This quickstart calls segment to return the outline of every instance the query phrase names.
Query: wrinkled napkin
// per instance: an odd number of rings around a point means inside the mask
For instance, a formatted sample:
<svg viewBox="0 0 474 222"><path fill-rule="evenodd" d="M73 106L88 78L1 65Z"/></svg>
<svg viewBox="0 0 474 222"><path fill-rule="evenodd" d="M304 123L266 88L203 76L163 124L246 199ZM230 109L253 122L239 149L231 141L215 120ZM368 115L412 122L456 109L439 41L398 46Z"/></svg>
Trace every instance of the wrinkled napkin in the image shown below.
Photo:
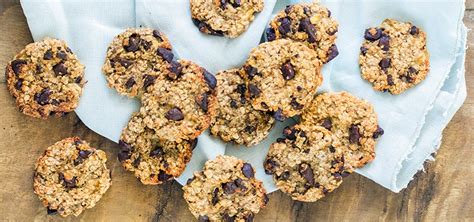
<svg viewBox="0 0 474 222"><path fill-rule="evenodd" d="M356 172L395 192L405 188L416 172L423 169L423 163L432 158L431 154L439 147L443 130L465 99L466 89L464 74L464 65L467 30L462 22L465 7L463 0L434 0L430 1L390 0L385 1L367 0L352 1L330 0L321 2L330 9L340 25L337 43L340 55L323 68L324 82L319 92L344 90L372 102L378 114L379 124L386 130L376 147L376 160ZM250 50L259 44L264 30L272 16L288 4L302 1L290 0L265 0L265 10L258 14L246 33L235 39L211 36L200 33L191 21L189 0L22 0L21 3L34 39L38 41L48 36L66 40L71 48L86 66L85 78L88 82L76 113L90 129L111 140L118 141L121 131L126 125L132 112L139 110L139 101L121 96L114 90L107 87L105 78L101 71L108 45L115 36L129 27L147 27L159 29L166 34L172 43L174 52L180 58L192 60L214 73L221 70L240 66L245 60ZM427 32L432 71L421 84L400 95L395 95L374 91L369 83L361 78L358 63L359 50L365 28L379 25L386 17L412 22ZM278 137L285 126L295 123L290 119L282 123L277 123L267 139L257 146L249 148L224 143L205 132L199 138L199 142L191 160L182 176L176 179L182 184L196 171L201 170L205 161L221 154L233 155L250 162L257 170L256 176L263 181L268 193L277 190L270 176L264 174L262 163L270 144Z"/></svg>

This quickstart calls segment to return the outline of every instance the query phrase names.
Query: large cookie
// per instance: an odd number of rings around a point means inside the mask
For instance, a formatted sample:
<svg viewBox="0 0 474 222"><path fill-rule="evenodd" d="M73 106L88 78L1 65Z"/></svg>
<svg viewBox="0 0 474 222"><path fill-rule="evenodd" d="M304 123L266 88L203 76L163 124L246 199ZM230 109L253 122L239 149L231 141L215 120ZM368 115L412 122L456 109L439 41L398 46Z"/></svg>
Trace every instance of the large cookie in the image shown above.
<svg viewBox="0 0 474 222"><path fill-rule="evenodd" d="M85 82L83 78L84 67L64 41L47 38L42 41L29 44L8 63L6 67L6 78L8 88L12 96L16 99L16 103L22 113L33 117L46 119L50 116L61 116L65 113L73 111L77 107L83 88Z"/></svg>
<svg viewBox="0 0 474 222"><path fill-rule="evenodd" d="M116 89L120 94L132 97L142 94L158 78L162 78L175 70L178 64L173 60L174 56L171 50L171 46L165 35L156 30L145 28L131 28L120 34L115 37L108 48L107 55L103 69L109 86Z"/></svg>
<svg viewBox="0 0 474 222"><path fill-rule="evenodd" d="M199 221L253 221L254 215L258 213L266 204L269 201L261 181L254 178L255 172L253 168L250 164L236 158L228 156L219 156L214 160L210 160L206 162L203 171L195 172L193 178L189 179L187 185L183 186L184 193L184 197L188 204L191 212Z"/></svg>
<svg viewBox="0 0 474 222"><path fill-rule="evenodd" d="M393 94L399 94L412 87L418 84L425 79L429 71L429 54L426 45L426 34L420 29L410 23L405 23L390 19L385 19L380 27L370 28L366 30L364 36L365 40L360 49L361 51L359 61L361 69L362 77L372 83L374 89L381 91L388 91Z"/></svg>
<svg viewBox="0 0 474 222"><path fill-rule="evenodd" d="M253 106L257 110L273 112L275 119L280 120L300 114L305 106L309 103L318 88L322 83L321 64L317 57L316 52L304 44L290 40L284 39L280 39L271 42L263 43L251 51L250 55L243 68L241 74L247 82L247 92Z"/></svg>
<svg viewBox="0 0 474 222"><path fill-rule="evenodd" d="M192 152L197 143L197 139L190 141L183 141L179 143L158 139L155 130L148 128L143 121L143 116L139 113L135 113L132 117L127 126L123 131L119 142L120 150L118 157L124 168L134 173L137 178L144 184L160 184L180 175L184 170L192 155Z"/></svg>
<svg viewBox="0 0 474 222"><path fill-rule="evenodd" d="M201 32L212 35L223 36L231 38L235 38L247 30L248 27L254 18L254 14L262 11L264 7L264 0L190 0L191 16L195 25L196 25Z"/></svg>
<svg viewBox="0 0 474 222"><path fill-rule="evenodd" d="M211 134L218 136L225 141L231 141L237 144L243 144L249 146L254 145L266 138L275 121L267 112L255 110L246 98L246 86L244 81L239 74L239 69L232 69L230 70L222 71L216 74L217 84L217 97L218 103L217 114L212 123L210 129Z"/></svg>
<svg viewBox="0 0 474 222"><path fill-rule="evenodd" d="M42 201L47 210L48 214L58 213L64 217L71 215L77 216L83 212L83 210L94 207L111 185L111 177L106 165L106 156L105 152L90 147L88 143L76 137L64 139L47 148L43 155L36 162L34 176L34 191Z"/></svg>
<svg viewBox="0 0 474 222"><path fill-rule="evenodd" d="M311 126L320 126L325 128L333 134L333 147L341 149L344 154L345 164L345 169L352 172L354 168L360 168L375 158L375 149L376 139L380 137L384 132L382 128L378 125L377 116L372 105L365 101L355 97L345 91L338 93L324 93L317 96L316 97L301 116L302 120L302 125Z"/></svg>
<svg viewBox="0 0 474 222"><path fill-rule="evenodd" d="M217 82L214 76L203 68L189 61L183 60L179 60L180 68L177 75L156 80L154 85L148 89L149 92L145 93L142 98L142 106L140 110L143 117L143 121L149 129L154 129L158 138L163 140L174 141L179 143L183 140L192 140L198 137L202 132L208 128L212 119L215 115L217 103L215 92Z"/></svg>
<svg viewBox="0 0 474 222"><path fill-rule="evenodd" d="M315 2L314 3L304 4L287 5L286 9L278 13L270 23L270 27L266 31L267 40L270 41L277 39L285 38L305 43L306 44L317 52L317 56L323 63L327 63L336 57L339 53L335 42L337 37L336 34L338 30L338 24L331 16L331 11Z"/></svg>

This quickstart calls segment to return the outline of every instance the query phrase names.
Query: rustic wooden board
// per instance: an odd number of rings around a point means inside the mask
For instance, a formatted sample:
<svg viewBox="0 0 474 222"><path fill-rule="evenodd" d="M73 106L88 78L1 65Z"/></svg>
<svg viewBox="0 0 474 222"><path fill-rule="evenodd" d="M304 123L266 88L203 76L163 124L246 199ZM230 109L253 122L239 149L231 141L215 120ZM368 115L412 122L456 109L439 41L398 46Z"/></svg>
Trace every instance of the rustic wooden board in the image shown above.
<svg viewBox="0 0 474 222"><path fill-rule="evenodd" d="M315 203L307 203L295 202L280 192L271 193L269 206L256 216L256 221L304 221L325 220L338 221L342 220L361 221L396 220L407 221L434 220L445 221L474 220L474 192L472 188L474 184L474 152L472 148L474 141L474 52L474 35L470 32L466 66L466 76L468 87L468 99L444 132L444 140L435 162L426 164L426 172L418 174L406 189L397 195L365 178L358 175L349 176L340 188L326 198ZM96 207L87 211L77 218L66 218L72 221L194 221L182 197L181 185L173 182L160 186L143 186L129 173L124 172L116 160L117 145L91 131L72 113L61 119L39 120L27 117L19 113L6 89L4 75L0 76L0 220L17 221L47 220L52 221L63 220L56 216L47 216L45 210L32 191L32 171L35 160L47 146L62 138L77 135L106 151L109 158L108 164L113 172L113 185ZM0 73L4 72L4 65L18 51L32 40L24 16L17 0L1 0L0 5ZM474 0L468 0L465 22L469 28L474 28Z"/></svg>

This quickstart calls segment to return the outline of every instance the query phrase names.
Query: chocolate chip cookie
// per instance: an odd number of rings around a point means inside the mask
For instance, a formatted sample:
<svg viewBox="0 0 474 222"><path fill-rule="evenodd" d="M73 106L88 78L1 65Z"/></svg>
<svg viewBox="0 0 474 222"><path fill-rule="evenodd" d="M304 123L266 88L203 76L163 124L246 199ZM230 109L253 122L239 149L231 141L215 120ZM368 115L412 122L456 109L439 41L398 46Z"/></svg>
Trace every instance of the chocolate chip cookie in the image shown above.
<svg viewBox="0 0 474 222"><path fill-rule="evenodd" d="M341 149L344 155L345 163L344 167L348 171L352 171L356 168L362 167L375 158L375 147L376 141L384 132L382 128L378 125L377 117L374 109L371 104L352 95L346 92L340 92L338 93L324 93L317 96L307 108L301 116L302 120L302 125L309 126L320 126L330 131L333 135L333 141L332 146L338 149Z"/></svg>
<svg viewBox="0 0 474 222"><path fill-rule="evenodd" d="M241 76L246 80L247 86L247 93L251 101L253 107L257 110L273 112L274 119L281 121L287 118L300 114L305 106L310 102L317 89L322 84L321 64L317 57L316 52L304 44L290 40L284 39L280 39L274 41L261 44L251 51L250 55L241 72Z"/></svg>
<svg viewBox="0 0 474 222"><path fill-rule="evenodd" d="M103 72L105 73L107 80L109 86L116 89L119 93L130 97L139 96L157 79L165 76L176 70L177 62L173 60L174 56L171 45L165 35L157 30L146 28L130 28L115 37L108 48L105 64L103 66Z"/></svg>
<svg viewBox="0 0 474 222"><path fill-rule="evenodd" d="M364 36L365 40L360 49L360 54L359 61L361 69L362 77L372 83L374 89L381 91L387 91L393 94L399 94L412 87L418 84L426 78L430 68L429 55L426 44L426 34L418 27L408 22L401 22L391 19L387 19L378 27L368 28L365 32Z"/></svg>
<svg viewBox="0 0 474 222"><path fill-rule="evenodd" d="M47 148L43 155L36 162L34 173L34 191L47 209L47 214L52 214L57 213L64 217L71 215L78 216L86 209L94 207L111 185L111 177L106 165L106 155L104 151L98 150L89 146L87 142L83 141L77 137L73 137L64 139Z"/></svg>
<svg viewBox="0 0 474 222"><path fill-rule="evenodd" d="M272 144L264 162L264 168L266 173L272 175L277 187L283 192L288 194L295 200L309 202L313 202L324 197L327 193L332 191L342 183L342 178L350 174L344 170L344 159L341 150L337 147L333 146L334 140L331 132L323 127L309 125L297 125L285 128L283 132L284 137L277 140L277 142Z"/></svg>
<svg viewBox="0 0 474 222"><path fill-rule="evenodd" d="M120 150L118 157L124 168L134 173L137 178L144 184L160 184L180 175L184 170L192 155L192 152L197 143L197 139L190 141L183 141L179 143L165 140L160 140L157 136L155 130L148 128L143 121L143 116L139 113L135 113L132 117L127 126L123 131L119 142Z"/></svg>
<svg viewBox="0 0 474 222"><path fill-rule="evenodd" d="M221 36L225 36L231 38L235 38L245 32L252 21L253 21L255 14L262 11L264 7L264 0L190 0L191 16L194 23L201 32L212 35Z"/></svg>
<svg viewBox="0 0 474 222"><path fill-rule="evenodd" d="M255 171L251 165L234 157L226 156L218 156L216 159L207 161L202 172L194 172L194 177L188 180L187 185L183 186L184 193L184 197L188 204L191 212L199 221L253 221L254 215L258 213L269 201L261 181L254 178Z"/></svg>
<svg viewBox="0 0 474 222"><path fill-rule="evenodd" d="M226 142L231 141L237 144L243 144L247 146L251 146L256 144L266 138L270 130L274 124L274 119L266 112L255 110L246 98L246 86L244 81L239 74L239 69L233 69L219 72L216 76L218 88L217 89L217 97L218 103L217 114L212 123L210 128L211 134L218 136Z"/></svg>
<svg viewBox="0 0 474 222"><path fill-rule="evenodd" d="M209 127L210 123L216 112L217 102L215 90L217 81L213 74L210 73L203 68L189 61L183 60L178 61L179 67L176 75L171 76L161 79L157 79L152 87L149 87L148 92L144 93L142 100L142 106L140 110L143 117L143 121L148 128L155 130L158 138L164 140L173 141L179 143L183 140L192 140L196 138L205 130Z"/></svg>
<svg viewBox="0 0 474 222"><path fill-rule="evenodd" d="M267 40L272 41L276 39L286 38L305 43L311 48L315 50L319 59L325 64L335 58L339 53L335 43L338 30L338 24L331 16L331 11L315 2L314 3L304 4L287 5L286 9L278 13L270 23L270 27L266 31Z"/></svg>
<svg viewBox="0 0 474 222"><path fill-rule="evenodd" d="M15 98L17 106L21 112L32 117L46 119L50 116L61 116L68 112L72 111L77 107L84 84L84 67L64 41L50 38L47 38L42 41L29 44L20 52L6 66L6 76L7 86L11 95Z"/></svg>

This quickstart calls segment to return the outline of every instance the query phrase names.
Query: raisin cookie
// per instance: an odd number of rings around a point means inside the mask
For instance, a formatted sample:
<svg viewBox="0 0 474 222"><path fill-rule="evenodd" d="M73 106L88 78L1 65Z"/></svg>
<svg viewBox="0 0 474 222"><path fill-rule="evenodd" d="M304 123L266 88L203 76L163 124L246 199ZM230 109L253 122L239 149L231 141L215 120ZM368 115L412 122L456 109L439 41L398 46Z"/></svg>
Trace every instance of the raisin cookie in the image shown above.
<svg viewBox="0 0 474 222"><path fill-rule="evenodd" d="M384 132L382 128L378 125L377 116L372 105L365 101L355 97L345 91L338 93L324 93L317 96L316 97L301 116L302 120L302 125L311 126L320 126L331 132L334 140L332 146L338 149L341 149L344 154L345 164L345 169L349 171L362 167L375 158L375 149L376 139L380 137Z"/></svg>
<svg viewBox="0 0 474 222"><path fill-rule="evenodd" d="M47 148L43 155L36 161L34 176L34 191L47 209L48 214L57 213L64 217L71 215L77 216L83 212L83 210L94 207L111 185L111 177L106 165L106 155L104 151L90 147L88 143L76 137L64 139Z"/></svg>
<svg viewBox="0 0 474 222"><path fill-rule="evenodd" d="M392 94L399 94L416 85L426 78L430 68L429 55L426 44L426 35L422 30L410 23L405 23L390 19L385 19L380 27L370 28L366 30L364 36L365 40L360 49L361 50L359 60L362 77L371 83L374 89L381 91L388 91Z"/></svg>
<svg viewBox="0 0 474 222"><path fill-rule="evenodd" d="M272 41L276 39L286 38L305 43L311 48L315 50L319 59L325 64L335 58L339 53L335 43L337 38L336 34L338 31L338 24L331 16L331 11L315 2L314 3L304 4L287 5L286 9L278 13L270 23L270 27L266 31L267 40Z"/></svg>
<svg viewBox="0 0 474 222"><path fill-rule="evenodd" d="M164 76L176 70L178 65L174 58L172 51L172 47L165 35L156 30L145 28L131 28L120 34L115 37L108 48L105 64L102 69L106 76L107 80L109 86L116 89L120 94L132 97L142 94L149 86L153 84L155 80Z"/></svg>
<svg viewBox="0 0 474 222"><path fill-rule="evenodd" d="M127 126L123 131L119 142L120 150L118 157L124 168L134 173L137 178L144 184L152 184L150 185L160 184L180 175L184 170L192 155L192 152L197 143L197 139L190 141L183 141L180 143L158 139L154 130L147 127L146 126L140 113L135 113L132 117Z"/></svg>
<svg viewBox="0 0 474 222"><path fill-rule="evenodd" d="M255 14L262 11L264 7L264 0L191 0L190 3L192 20L201 32L212 35L221 36L225 36L231 38L235 38L246 31L251 22L253 21Z"/></svg>
<svg viewBox="0 0 474 222"><path fill-rule="evenodd" d="M217 89L217 95L218 105L217 114L212 123L210 129L211 134L219 137L226 142L231 141L237 144L242 144L248 146L254 145L266 138L275 121L268 113L256 110L250 105L245 96L246 86L244 81L239 74L239 69L233 69L220 72L216 75L218 88Z"/></svg>
<svg viewBox="0 0 474 222"><path fill-rule="evenodd" d="M241 72L241 76L246 80L247 86L247 92L253 107L257 110L274 112L273 117L280 121L286 118L300 114L305 106L310 102L322 82L321 64L317 57L316 52L304 44L290 40L284 39L281 39L270 42L264 43L253 49Z"/></svg>
<svg viewBox="0 0 474 222"><path fill-rule="evenodd" d="M183 60L179 60L180 69L175 76L169 76L163 79L157 79L154 84L142 98L142 106L140 111L144 118L143 121L149 129L155 129L157 137L163 140L174 141L179 143L183 140L192 140L196 138L205 130L209 127L211 121L214 117L216 112L217 102L215 91L217 81L215 77L203 68L189 61Z"/></svg>
<svg viewBox="0 0 474 222"><path fill-rule="evenodd" d="M6 78L9 91L16 100L16 104L21 112L32 117L46 119L50 116L61 116L65 113L73 111L77 107L83 88L85 82L83 78L84 72L84 67L63 40L47 38L42 41L29 44L8 63L6 69Z"/></svg>
<svg viewBox="0 0 474 222"><path fill-rule="evenodd" d="M188 204L191 212L199 221L253 221L254 215L258 213L268 202L268 197L261 181L254 178L255 170L250 164L236 158L228 156L219 156L214 160L206 161L203 171L193 173L194 177L188 180L187 185L183 186L184 193L184 197Z"/></svg>

